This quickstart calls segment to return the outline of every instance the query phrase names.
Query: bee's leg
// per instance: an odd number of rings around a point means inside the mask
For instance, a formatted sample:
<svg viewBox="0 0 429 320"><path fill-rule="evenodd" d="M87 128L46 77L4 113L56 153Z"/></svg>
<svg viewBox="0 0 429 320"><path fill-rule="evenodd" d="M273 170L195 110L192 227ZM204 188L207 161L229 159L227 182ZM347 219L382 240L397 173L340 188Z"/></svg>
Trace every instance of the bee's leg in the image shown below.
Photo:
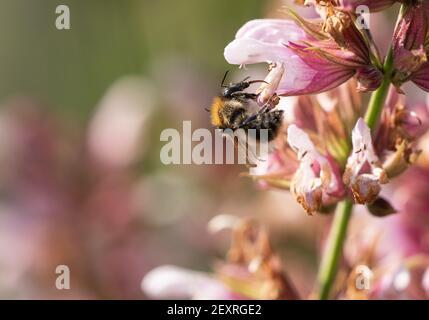
<svg viewBox="0 0 429 320"><path fill-rule="evenodd" d="M256 100L258 95L253 93L244 93L244 97L247 99Z"/></svg>
<svg viewBox="0 0 429 320"><path fill-rule="evenodd" d="M234 98L237 98L244 101L249 99L254 100L256 100L257 96L257 94L244 92L239 91L241 92L234 92L230 95Z"/></svg>
<svg viewBox="0 0 429 320"><path fill-rule="evenodd" d="M261 108L261 109L247 117L241 124L240 127L242 127L246 126L251 122L257 119L258 115L262 114L260 113L265 113L269 111L269 109L265 106Z"/></svg>
<svg viewBox="0 0 429 320"><path fill-rule="evenodd" d="M246 157L247 166L252 167L256 167L258 161L266 161L263 159L259 158L255 151L255 150L254 146L250 146L248 142L249 141L244 140L244 141L237 139L237 143L236 147L238 152L243 152Z"/></svg>
<svg viewBox="0 0 429 320"><path fill-rule="evenodd" d="M275 106L274 106L268 102L269 103L264 104L259 110L258 113L266 113L272 110Z"/></svg>
<svg viewBox="0 0 429 320"><path fill-rule="evenodd" d="M256 114L253 114L246 118L240 125L241 128L245 127L247 125L251 122L255 120L257 117L258 113L254 113Z"/></svg>
<svg viewBox="0 0 429 320"><path fill-rule="evenodd" d="M251 122L255 120L258 116L259 115L263 113L266 113L270 111L270 109L268 105L264 105L263 107L259 109L259 110L248 117L241 123L240 127L246 126L247 125Z"/></svg>
<svg viewBox="0 0 429 320"><path fill-rule="evenodd" d="M270 98L264 105L261 110L263 109L265 113L273 109L279 104L280 100L280 99L276 93L274 93Z"/></svg>
<svg viewBox="0 0 429 320"><path fill-rule="evenodd" d="M269 108L267 104L266 104L257 112L260 113L264 113L269 111Z"/></svg>

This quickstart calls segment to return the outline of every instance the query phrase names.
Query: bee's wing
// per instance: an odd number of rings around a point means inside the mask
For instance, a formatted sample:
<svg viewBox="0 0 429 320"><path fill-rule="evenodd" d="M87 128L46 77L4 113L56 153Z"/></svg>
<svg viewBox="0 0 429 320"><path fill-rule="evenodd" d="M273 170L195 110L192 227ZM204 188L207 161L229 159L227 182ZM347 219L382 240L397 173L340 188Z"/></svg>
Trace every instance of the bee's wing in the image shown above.
<svg viewBox="0 0 429 320"><path fill-rule="evenodd" d="M246 146L248 161L254 166L255 166L260 162L265 160L263 156L264 155L258 154L258 149L260 153L261 147L261 143L256 139L254 137L248 136L248 138L246 142Z"/></svg>
<svg viewBox="0 0 429 320"><path fill-rule="evenodd" d="M245 159L246 164L250 166L256 166L257 162L264 161L264 159L259 158L256 151L259 146L259 142L255 139L250 138L245 134L241 134L235 135L230 133L224 133L224 136L231 140L234 144L235 149L238 154L238 159Z"/></svg>

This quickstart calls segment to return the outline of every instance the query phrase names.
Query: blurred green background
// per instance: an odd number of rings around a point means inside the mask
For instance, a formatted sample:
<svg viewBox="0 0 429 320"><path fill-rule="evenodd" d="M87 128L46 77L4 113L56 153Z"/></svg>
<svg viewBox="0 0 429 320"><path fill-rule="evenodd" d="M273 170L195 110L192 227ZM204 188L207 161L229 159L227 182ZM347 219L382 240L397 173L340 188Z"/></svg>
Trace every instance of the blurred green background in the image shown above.
<svg viewBox="0 0 429 320"><path fill-rule="evenodd" d="M45 0L41 1L15 0L1 0L0 21L0 37L2 41L0 52L0 98L23 93L41 98L73 118L85 119L108 86L118 77L128 74L144 74L150 76L154 64L175 55L181 56L206 72L210 76L218 77L227 66L223 58L223 48L233 37L237 29L246 21L262 14L264 2L257 0L240 1L216 0L182 0L178 2L166 1L132 0L120 1L116 0L66 1ZM55 7L60 4L68 5L71 12L71 29L59 31L55 27ZM162 82L157 84L162 88Z"/></svg>
<svg viewBox="0 0 429 320"><path fill-rule="evenodd" d="M248 169L238 165L163 165L160 160L160 134L163 129L176 128L181 132L182 120L192 120L192 129L212 127L206 109L218 91L221 79L227 69L231 69L230 78L261 77L258 67L241 70L226 63L222 52L240 27L249 20L266 17L285 17L278 9L293 0L179 0L0 0L0 298L15 299L29 298L140 299L147 298L141 288L141 280L151 269L167 264L213 274L216 263L224 258L231 240L230 231L210 234L207 229L208 222L216 215L227 214L239 217L254 217L269 229L271 243L303 297L308 297L313 288L321 248L331 219L330 215L307 216L289 192L265 189L247 177L239 176ZM383 53L387 49L398 6L372 16L374 38ZM57 290L55 268L65 264L71 268L72 290ZM57 5L66 5L70 8L71 30L56 30ZM422 91L406 95L410 101L422 97ZM301 8L314 17L315 11Z"/></svg>
<svg viewBox="0 0 429 320"><path fill-rule="evenodd" d="M164 166L160 161L160 132L166 128L182 129L182 120L192 120L192 128L212 128L205 109L219 90L219 85L225 70L238 68L227 65L222 51L238 30L247 20L275 15L282 1L183 0L179 1L120 0L60 1L0 0L0 194L0 298L145 298L140 286L143 276L151 269L163 264L172 264L196 270L211 271L216 258L224 258L231 234L210 235L207 230L207 222L216 215L256 216L270 227L276 248L288 262L288 268L297 270L294 277L302 279L304 290L310 292L317 258L317 230L328 221L324 216L309 220L287 192L260 190L252 180L238 175L247 169L241 166L203 165ZM71 266L73 291L59 291L54 287L56 266L62 264ZM61 3L70 7L71 30L57 30L55 9ZM255 75L251 70L239 70L235 76Z"/></svg>

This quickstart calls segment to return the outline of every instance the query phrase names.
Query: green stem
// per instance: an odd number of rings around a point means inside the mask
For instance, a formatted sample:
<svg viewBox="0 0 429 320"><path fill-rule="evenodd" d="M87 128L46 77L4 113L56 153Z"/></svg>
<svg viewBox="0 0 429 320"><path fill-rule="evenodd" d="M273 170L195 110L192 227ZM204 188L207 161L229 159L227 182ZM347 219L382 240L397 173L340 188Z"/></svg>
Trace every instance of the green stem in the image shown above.
<svg viewBox="0 0 429 320"><path fill-rule="evenodd" d="M330 232L325 252L322 260L320 269L319 270L318 279L320 287L319 290L319 297L322 301L328 299L337 272L338 264L346 234L348 224L351 214L353 205L350 200L344 200L338 204L336 209L333 223Z"/></svg>
<svg viewBox="0 0 429 320"><path fill-rule="evenodd" d="M351 200L346 199L339 203L338 203L328 239L327 246L320 267L318 276L319 290L319 297L322 301L328 299L337 273L339 259L341 255L344 241L353 206ZM368 108L365 116L365 120L369 127L373 129L378 119L385 102L390 84L391 64L391 52L389 49L389 54L386 60L385 67L389 76L384 77L382 85L372 94Z"/></svg>
<svg viewBox="0 0 429 320"><path fill-rule="evenodd" d="M383 108L389 89L391 83L391 79L393 64L393 51L390 47L384 65L384 76L382 82L380 86L371 96L365 116L365 121L372 130L375 126Z"/></svg>
<svg viewBox="0 0 429 320"><path fill-rule="evenodd" d="M347 229L353 207L351 200L346 199L339 203L336 209L334 218L329 235L325 253L322 259L318 275L319 291L319 297L322 301L328 299L337 274L338 265L347 231ZM391 82L392 71L393 67L393 49L390 47L383 65L384 77L380 86L371 96L366 113L364 118L369 127L373 130L374 129L385 103ZM405 6L402 4L398 17L398 22L405 11Z"/></svg>
<svg viewBox="0 0 429 320"><path fill-rule="evenodd" d="M393 49L390 45L383 67L384 77L381 85L371 96L365 116L365 121L372 130L375 126L383 108L388 92L391 83L391 79L393 67ZM401 5L396 24L395 29L406 11L407 5Z"/></svg>

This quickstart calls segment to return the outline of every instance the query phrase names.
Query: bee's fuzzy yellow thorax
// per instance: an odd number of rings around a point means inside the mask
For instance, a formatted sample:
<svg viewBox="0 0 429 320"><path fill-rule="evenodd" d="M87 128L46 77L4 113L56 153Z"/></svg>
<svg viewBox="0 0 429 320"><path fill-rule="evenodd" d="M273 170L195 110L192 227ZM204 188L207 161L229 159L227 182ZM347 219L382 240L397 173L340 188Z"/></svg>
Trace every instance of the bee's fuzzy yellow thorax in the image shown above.
<svg viewBox="0 0 429 320"><path fill-rule="evenodd" d="M223 122L219 112L224 106L224 101L219 97L215 97L212 104L210 109L211 115L211 119L212 125L216 126L217 127L222 126Z"/></svg>

